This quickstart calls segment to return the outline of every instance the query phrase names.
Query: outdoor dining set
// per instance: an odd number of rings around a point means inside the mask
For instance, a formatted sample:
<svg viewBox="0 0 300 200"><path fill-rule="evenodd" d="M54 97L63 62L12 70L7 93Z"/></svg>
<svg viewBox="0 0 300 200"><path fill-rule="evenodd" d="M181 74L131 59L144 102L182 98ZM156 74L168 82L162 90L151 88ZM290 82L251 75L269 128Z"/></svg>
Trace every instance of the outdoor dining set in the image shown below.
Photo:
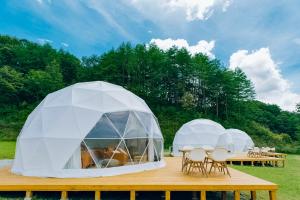
<svg viewBox="0 0 300 200"><path fill-rule="evenodd" d="M231 157L231 154L224 148L214 148L210 146L204 146L197 148L196 148L189 146L185 146L178 151L182 152L182 167L181 169L183 173L187 174L191 174L195 172L197 172L197 170L207 177L208 177L208 174L211 174L213 170L215 174L216 170L218 170L218 171L228 175L230 176L230 173L227 166L227 159Z"/></svg>

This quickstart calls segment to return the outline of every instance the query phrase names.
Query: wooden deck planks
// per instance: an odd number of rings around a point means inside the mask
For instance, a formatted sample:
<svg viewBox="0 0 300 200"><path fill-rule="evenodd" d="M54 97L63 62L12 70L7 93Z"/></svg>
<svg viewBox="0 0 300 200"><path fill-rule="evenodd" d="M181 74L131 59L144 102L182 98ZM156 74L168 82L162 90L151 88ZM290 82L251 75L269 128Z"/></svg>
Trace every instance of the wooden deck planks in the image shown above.
<svg viewBox="0 0 300 200"><path fill-rule="evenodd" d="M251 191L260 190L277 191L277 185L236 170L230 168L231 178L228 176L221 173L212 174L207 178L202 175L192 176L184 175L181 171L181 158L165 158L167 165L165 168L137 173L110 177L88 178L68 178L64 179L52 178L48 178L28 177L16 175L11 173L8 167L0 170L0 191L235 191L246 190ZM271 196L274 195L270 193Z"/></svg>
<svg viewBox="0 0 300 200"><path fill-rule="evenodd" d="M240 165L243 165L245 161L246 162L251 162L251 165L254 166L254 162L258 162L262 164L262 166L265 166L266 163L269 163L274 166L278 166L279 161L281 163L283 168L285 164L285 157L271 157L267 156L257 157L249 157L246 155L239 155L228 159L227 161L231 164L233 163L231 162L240 162Z"/></svg>

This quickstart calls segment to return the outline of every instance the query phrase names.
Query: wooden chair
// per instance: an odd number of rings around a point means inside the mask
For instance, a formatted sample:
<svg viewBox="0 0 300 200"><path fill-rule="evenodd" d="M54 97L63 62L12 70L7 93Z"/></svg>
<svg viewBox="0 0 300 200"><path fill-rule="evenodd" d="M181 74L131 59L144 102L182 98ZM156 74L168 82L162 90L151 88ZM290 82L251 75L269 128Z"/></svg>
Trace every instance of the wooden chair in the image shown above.
<svg viewBox="0 0 300 200"><path fill-rule="evenodd" d="M224 173L225 175L226 173L231 177L230 173L227 166L227 159L229 158L229 154L227 150L223 148L216 148L209 156L209 157L212 161L211 168L210 166L209 175L214 167L214 172L215 172L217 168L219 171Z"/></svg>
<svg viewBox="0 0 300 200"><path fill-rule="evenodd" d="M204 162L206 157L206 153L204 149L200 148L196 148L192 150L191 151L187 157L185 165L186 166L185 169L186 169L185 171L188 175L196 169L198 169L200 173L201 172L206 176L207 176L207 172L205 166L204 167Z"/></svg>

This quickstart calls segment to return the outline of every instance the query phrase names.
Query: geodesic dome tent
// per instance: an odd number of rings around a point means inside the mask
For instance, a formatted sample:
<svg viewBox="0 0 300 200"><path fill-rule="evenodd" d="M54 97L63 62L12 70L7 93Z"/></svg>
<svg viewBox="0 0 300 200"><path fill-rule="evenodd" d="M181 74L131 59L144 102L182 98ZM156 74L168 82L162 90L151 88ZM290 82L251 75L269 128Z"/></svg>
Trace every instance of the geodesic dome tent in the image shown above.
<svg viewBox="0 0 300 200"><path fill-rule="evenodd" d="M14 173L31 176L56 177L81 177L108 176L139 171L152 169L164 166L163 155L163 138L157 120L147 105L142 99L120 86L104 82L98 81L94 82L78 83L52 93L48 95L34 110L28 117L17 140L16 154L12 170Z"/></svg>
<svg viewBox="0 0 300 200"><path fill-rule="evenodd" d="M183 125L177 132L173 141L173 149L172 154L175 156L179 156L182 154L178 151L185 146L200 147L209 146L213 148L218 147L229 149L232 142L228 136L225 132L225 128L221 125L211 120L205 119L197 119L189 122Z"/></svg>
<svg viewBox="0 0 300 200"><path fill-rule="evenodd" d="M254 143L250 136L246 133L245 132L238 129L226 129L226 132L231 135L231 137L233 141L233 152L239 153L246 152L249 150L249 149L254 147Z"/></svg>

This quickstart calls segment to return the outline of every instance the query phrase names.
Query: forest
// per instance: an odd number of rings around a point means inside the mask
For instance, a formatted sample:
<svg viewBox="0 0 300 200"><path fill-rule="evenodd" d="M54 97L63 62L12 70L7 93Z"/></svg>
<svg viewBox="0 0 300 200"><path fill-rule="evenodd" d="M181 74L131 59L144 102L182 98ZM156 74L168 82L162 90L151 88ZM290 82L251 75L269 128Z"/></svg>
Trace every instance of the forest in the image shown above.
<svg viewBox="0 0 300 200"><path fill-rule="evenodd" d="M208 118L219 122L226 128L238 128L248 133L254 140L257 146L275 146L281 151L291 153L300 153L300 106L293 112L282 111L277 105L271 105L255 100L255 91L251 82L243 72L239 69L232 71L225 65L217 59L212 60L203 54L192 55L184 48L180 49L173 47L165 52L154 45L125 43L102 54L78 58L65 50L53 48L50 44L41 45L27 40L0 34L0 140L5 141L15 140L19 133L28 115L47 94L77 82L100 80L120 85L144 99L158 119L165 139L165 149L172 144L173 137L182 124L196 118Z"/></svg>

